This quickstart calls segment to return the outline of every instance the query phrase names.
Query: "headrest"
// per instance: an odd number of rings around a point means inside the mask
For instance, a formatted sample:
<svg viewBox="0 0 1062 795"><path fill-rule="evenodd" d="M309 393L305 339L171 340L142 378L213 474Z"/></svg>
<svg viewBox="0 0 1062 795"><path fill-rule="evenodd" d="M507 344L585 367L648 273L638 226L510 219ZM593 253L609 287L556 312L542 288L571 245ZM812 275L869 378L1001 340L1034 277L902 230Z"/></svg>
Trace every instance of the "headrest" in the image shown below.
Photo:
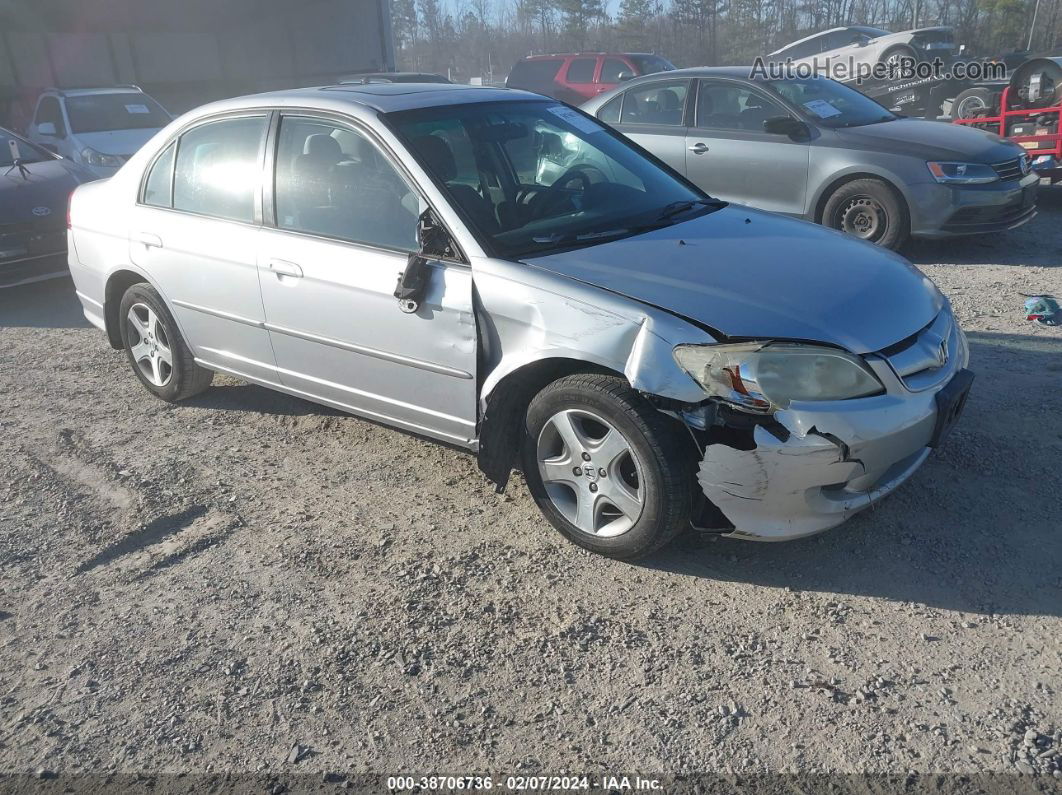
<svg viewBox="0 0 1062 795"><path fill-rule="evenodd" d="M440 137L435 135L426 135L416 138L413 142L413 147L424 159L428 168L439 178L446 182L453 180L457 173L456 162L452 151L448 143Z"/></svg>
<svg viewBox="0 0 1062 795"><path fill-rule="evenodd" d="M338 161L342 156L342 150L339 142L329 135L325 134L312 134L306 138L303 153L312 157L322 159L330 158L334 161Z"/></svg>

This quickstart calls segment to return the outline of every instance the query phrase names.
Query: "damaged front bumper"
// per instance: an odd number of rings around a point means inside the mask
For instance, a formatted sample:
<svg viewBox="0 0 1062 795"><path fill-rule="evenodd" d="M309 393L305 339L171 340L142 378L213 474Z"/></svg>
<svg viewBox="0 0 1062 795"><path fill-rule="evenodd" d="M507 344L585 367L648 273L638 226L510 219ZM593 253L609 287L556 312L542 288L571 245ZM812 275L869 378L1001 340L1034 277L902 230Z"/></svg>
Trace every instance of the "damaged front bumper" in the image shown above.
<svg viewBox="0 0 1062 795"><path fill-rule="evenodd" d="M938 396L968 363L966 339L954 323L942 335L950 341L951 359L939 367L907 371L901 368L917 359L917 351L906 351L891 358L880 354L866 359L887 388L885 393L874 397L828 402L795 404L774 414L771 422L750 425L745 432L733 433L706 445L698 470L698 481L707 499L718 508L734 528L727 536L756 540L789 540L831 529L903 484L929 456L938 420Z"/></svg>

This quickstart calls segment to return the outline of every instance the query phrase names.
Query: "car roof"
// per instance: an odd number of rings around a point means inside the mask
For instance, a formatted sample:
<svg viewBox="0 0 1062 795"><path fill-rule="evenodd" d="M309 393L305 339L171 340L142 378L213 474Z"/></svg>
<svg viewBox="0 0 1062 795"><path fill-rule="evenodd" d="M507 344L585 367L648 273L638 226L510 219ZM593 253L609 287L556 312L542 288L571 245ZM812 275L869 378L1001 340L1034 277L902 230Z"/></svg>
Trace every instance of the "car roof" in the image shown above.
<svg viewBox="0 0 1062 795"><path fill-rule="evenodd" d="M367 84L343 84L276 91L221 100L197 109L193 114L200 115L267 106L286 108L308 108L344 112L356 108L372 110L383 113L451 105L508 101L556 101L541 95L514 89L435 83L371 83Z"/></svg>
<svg viewBox="0 0 1062 795"><path fill-rule="evenodd" d="M77 88L49 88L42 92L42 94L55 94L61 96L70 96L93 95L123 93L143 94L144 92L139 87L128 85L117 85L115 86L87 87Z"/></svg>
<svg viewBox="0 0 1062 795"><path fill-rule="evenodd" d="M596 52L577 52L555 53L546 53L526 56L520 60L526 61L574 57L621 56L634 56L663 57L654 53L638 52L621 52L617 51L603 52L600 51Z"/></svg>
<svg viewBox="0 0 1062 795"><path fill-rule="evenodd" d="M724 66L712 67L699 66L653 73L636 78L623 84L624 86L654 80L667 80L685 77L731 77L745 79L749 79L753 66Z"/></svg>

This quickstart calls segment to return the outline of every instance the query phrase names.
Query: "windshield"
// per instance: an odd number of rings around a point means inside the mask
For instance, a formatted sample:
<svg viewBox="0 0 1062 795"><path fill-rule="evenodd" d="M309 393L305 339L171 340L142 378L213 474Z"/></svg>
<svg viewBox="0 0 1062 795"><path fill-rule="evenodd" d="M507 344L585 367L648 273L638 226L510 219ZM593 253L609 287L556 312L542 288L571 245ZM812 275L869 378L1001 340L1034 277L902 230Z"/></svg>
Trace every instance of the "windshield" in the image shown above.
<svg viewBox="0 0 1062 795"><path fill-rule="evenodd" d="M71 128L75 133L88 133L105 131L160 128L169 123L170 117L156 101L146 95L125 92L110 94L90 94L67 97L65 101Z"/></svg>
<svg viewBox="0 0 1062 795"><path fill-rule="evenodd" d="M388 114L385 118L476 231L501 256L517 258L553 250L586 246L686 220L720 205L661 167L597 122L564 105L551 102L505 102L422 109Z"/></svg>
<svg viewBox="0 0 1062 795"><path fill-rule="evenodd" d="M864 95L833 80L822 77L761 81L769 88L797 107L811 119L821 126L833 128L853 127L893 120L897 117L881 105Z"/></svg>
<svg viewBox="0 0 1062 795"><path fill-rule="evenodd" d="M646 55L632 54L627 57L637 66L640 75L644 75L654 73L666 71L671 71L675 69L674 65L667 60L657 55Z"/></svg>
<svg viewBox="0 0 1062 795"><path fill-rule="evenodd" d="M14 165L16 151L18 160L27 164L56 159L56 156L4 130L0 130L0 169Z"/></svg>

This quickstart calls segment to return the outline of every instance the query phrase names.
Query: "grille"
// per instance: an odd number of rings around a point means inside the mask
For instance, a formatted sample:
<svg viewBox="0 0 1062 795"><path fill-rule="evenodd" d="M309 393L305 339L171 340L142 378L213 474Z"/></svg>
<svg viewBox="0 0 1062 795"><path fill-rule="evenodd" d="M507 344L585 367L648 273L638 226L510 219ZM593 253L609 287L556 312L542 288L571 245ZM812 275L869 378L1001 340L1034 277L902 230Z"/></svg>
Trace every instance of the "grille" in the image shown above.
<svg viewBox="0 0 1062 795"><path fill-rule="evenodd" d="M992 167L1002 181L1019 179L1026 173L1024 167L1023 162L1027 156L1024 155L1007 161L992 164Z"/></svg>
<svg viewBox="0 0 1062 795"><path fill-rule="evenodd" d="M880 352L889 362L893 369L907 387L916 391L932 387L950 377L962 355L962 338L950 312L946 310L939 313L932 323L916 334Z"/></svg>

